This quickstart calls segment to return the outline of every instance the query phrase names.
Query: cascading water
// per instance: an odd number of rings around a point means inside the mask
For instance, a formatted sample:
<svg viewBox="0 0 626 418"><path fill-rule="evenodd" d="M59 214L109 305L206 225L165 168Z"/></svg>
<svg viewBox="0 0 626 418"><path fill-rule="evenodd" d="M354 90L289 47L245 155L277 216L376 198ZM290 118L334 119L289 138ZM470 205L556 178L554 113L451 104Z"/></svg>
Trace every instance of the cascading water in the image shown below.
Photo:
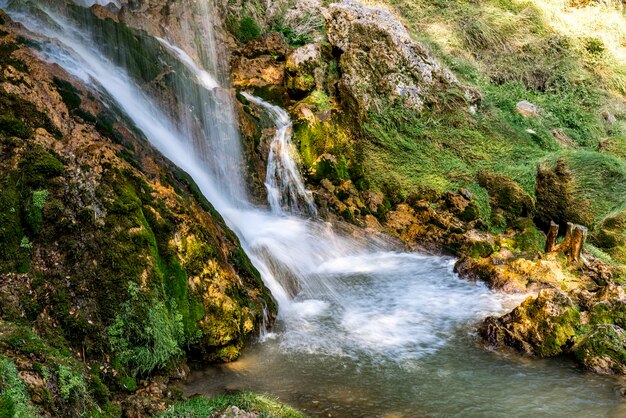
<svg viewBox="0 0 626 418"><path fill-rule="evenodd" d="M205 57L202 65L165 35L156 41L181 62L180 71L189 73L189 77L180 77L174 85L177 108L166 108L141 87L122 65L104 57L91 38L88 28L80 28L72 21L46 8L48 2L37 3L43 12L34 14L19 1L0 0L0 5L33 32L50 39L41 48L42 57L56 63L87 84L111 97L155 148L189 174L235 232L279 304L279 320L274 335L237 363L223 368L218 380L198 375L189 383L188 391L219 392L231 384L239 388L269 391L309 409L314 413L337 416L378 416L390 413L406 416L439 415L534 415L571 416L607 413L616 403L610 384L601 378L586 379L565 365L540 366L480 350L466 330L480 317L510 308L511 299L489 291L484 286L462 282L451 272L451 259L391 252L385 240L358 239L337 232L327 223L291 215L301 202L307 205L307 215L314 215L314 209L289 151L289 121L285 112L251 96L247 98L265 109L276 120L277 132L268 170L271 212L253 207L246 199L241 172L241 153L232 106L216 56L208 2L196 2L206 38L197 57ZM76 0L83 5L96 2ZM314 407L321 404L331 409Z"/></svg>
<svg viewBox="0 0 626 418"><path fill-rule="evenodd" d="M273 213L278 214L289 213L297 215L302 214L313 216L317 216L317 210L311 194L305 187L294 158L296 152L291 141L293 125L288 113L284 110L248 93L244 92L242 94L247 100L265 109L272 118L276 126L276 132L270 146L268 159L265 185L268 193L268 200ZM302 202L306 205L305 212L300 208Z"/></svg>

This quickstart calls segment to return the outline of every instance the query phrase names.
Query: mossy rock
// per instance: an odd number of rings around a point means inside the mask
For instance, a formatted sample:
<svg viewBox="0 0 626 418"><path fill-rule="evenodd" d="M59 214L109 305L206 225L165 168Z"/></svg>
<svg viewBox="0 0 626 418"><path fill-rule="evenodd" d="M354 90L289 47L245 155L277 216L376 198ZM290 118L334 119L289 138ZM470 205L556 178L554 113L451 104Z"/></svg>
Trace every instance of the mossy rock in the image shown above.
<svg viewBox="0 0 626 418"><path fill-rule="evenodd" d="M499 318L490 317L486 319L480 329L480 333L492 346L509 346L528 354L543 357L551 357L567 353L576 340L577 332L582 326L581 315L579 310L570 297L564 293L555 289L547 289L541 291L536 298L530 297L523 302L520 306L511 312Z"/></svg>
<svg viewBox="0 0 626 418"><path fill-rule="evenodd" d="M534 220L541 226L546 228L552 220L563 227L569 222L592 227L624 205L626 193L626 162L614 156L597 152L585 151L579 151L563 155L555 161L546 161L538 167L536 182L536 200L537 212Z"/></svg>
<svg viewBox="0 0 626 418"><path fill-rule="evenodd" d="M591 237L592 242L598 247L602 249L610 255L614 260L622 263L626 263L626 209L606 218L596 227Z"/></svg>
<svg viewBox="0 0 626 418"><path fill-rule="evenodd" d="M520 217L532 217L535 210L535 203L532 197L522 189L520 185L508 177L503 175L484 171L477 174L477 179L481 187L485 188L488 192L490 197L490 204L493 212L497 212L496 208L503 212L504 217L507 221L514 220Z"/></svg>
<svg viewBox="0 0 626 418"><path fill-rule="evenodd" d="M585 368L596 373L605 374L626 374L626 334L623 328L616 325L608 324L594 325L591 329L574 348L574 352L577 359Z"/></svg>

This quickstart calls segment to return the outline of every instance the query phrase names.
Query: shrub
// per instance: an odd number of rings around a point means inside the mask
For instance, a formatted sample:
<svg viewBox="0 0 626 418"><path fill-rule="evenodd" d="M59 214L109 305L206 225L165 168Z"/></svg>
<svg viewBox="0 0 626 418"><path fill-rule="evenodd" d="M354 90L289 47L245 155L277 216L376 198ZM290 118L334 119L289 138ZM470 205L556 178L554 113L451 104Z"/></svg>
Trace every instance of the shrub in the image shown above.
<svg viewBox="0 0 626 418"><path fill-rule="evenodd" d="M240 20L236 30L236 36L240 42L248 42L252 40L256 39L261 36L261 28L254 18L250 16L245 16Z"/></svg>
<svg viewBox="0 0 626 418"><path fill-rule="evenodd" d="M147 375L157 369L164 368L183 353L180 347L184 339L184 329L181 315L173 308L171 313L163 302L154 300L149 293L141 290L137 284L130 282L129 287L129 298L122 306L113 323L107 331L111 348L120 364L125 367L133 374Z"/></svg>

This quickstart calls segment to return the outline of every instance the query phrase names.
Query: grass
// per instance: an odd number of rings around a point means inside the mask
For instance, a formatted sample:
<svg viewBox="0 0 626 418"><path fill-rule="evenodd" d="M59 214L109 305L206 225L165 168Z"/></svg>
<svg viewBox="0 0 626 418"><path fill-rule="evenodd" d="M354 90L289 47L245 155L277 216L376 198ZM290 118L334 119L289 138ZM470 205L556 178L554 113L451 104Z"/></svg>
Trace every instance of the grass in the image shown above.
<svg viewBox="0 0 626 418"><path fill-rule="evenodd" d="M364 3L388 6L405 24L416 39L426 44L443 63L452 69L463 82L478 87L483 94L482 104L475 114L448 106L445 95L436 98L420 116L398 106L388 106L379 113L372 113L357 127L369 140L333 148L328 146L328 136L310 134L319 127L295 129L305 167L309 167L325 152L347 157L349 168L357 159L371 188L380 191L392 190L401 197L434 191L439 193L460 188L468 188L476 198L483 219L488 222L490 217L489 197L476 181L476 175L481 169L503 174L519 184L529 195L534 196L537 165L564 157L575 176L575 194L581 199L590 200L594 223L625 206L624 175L625 120L626 28L626 20L621 12L604 6L574 8L552 0L502 0L468 1L385 0ZM526 118L516 113L516 103L526 99L541 108L541 117ZM601 115L607 111L618 117L618 123L609 125Z"/></svg>
<svg viewBox="0 0 626 418"><path fill-rule="evenodd" d="M200 418L210 416L231 406L235 406L249 412L254 412L263 418L305 418L304 414L288 406L282 404L267 396L246 392L230 395L225 395L214 398L198 397L176 404L171 407L166 411L158 416L160 418Z"/></svg>

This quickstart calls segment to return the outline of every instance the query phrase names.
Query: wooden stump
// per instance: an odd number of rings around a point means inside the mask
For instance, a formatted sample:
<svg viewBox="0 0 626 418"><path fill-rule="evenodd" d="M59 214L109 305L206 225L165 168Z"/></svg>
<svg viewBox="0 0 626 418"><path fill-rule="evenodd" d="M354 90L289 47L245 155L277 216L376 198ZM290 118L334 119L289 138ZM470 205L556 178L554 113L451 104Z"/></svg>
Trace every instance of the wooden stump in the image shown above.
<svg viewBox="0 0 626 418"><path fill-rule="evenodd" d="M581 225L576 225L570 222L567 222L565 238L560 244L557 244L559 225L552 221L551 222L546 238L545 252L547 253L559 251L569 257L571 261L576 262L580 261L582 257L582 253L587 236L588 230L587 228Z"/></svg>
<svg viewBox="0 0 626 418"><path fill-rule="evenodd" d="M570 222L568 222L566 226L566 232L565 237L563 241L559 246L559 250L567 254L569 251L571 245L572 237L574 229L574 224Z"/></svg>
<svg viewBox="0 0 626 418"><path fill-rule="evenodd" d="M579 225L575 225L572 235L571 243L569 249L569 254L572 261L578 262L581 258L582 251L585 243L588 231L586 227Z"/></svg>
<svg viewBox="0 0 626 418"><path fill-rule="evenodd" d="M559 225L552 221L551 221L549 229L546 240L545 252L548 253L556 251L558 248L557 242L559 227Z"/></svg>

